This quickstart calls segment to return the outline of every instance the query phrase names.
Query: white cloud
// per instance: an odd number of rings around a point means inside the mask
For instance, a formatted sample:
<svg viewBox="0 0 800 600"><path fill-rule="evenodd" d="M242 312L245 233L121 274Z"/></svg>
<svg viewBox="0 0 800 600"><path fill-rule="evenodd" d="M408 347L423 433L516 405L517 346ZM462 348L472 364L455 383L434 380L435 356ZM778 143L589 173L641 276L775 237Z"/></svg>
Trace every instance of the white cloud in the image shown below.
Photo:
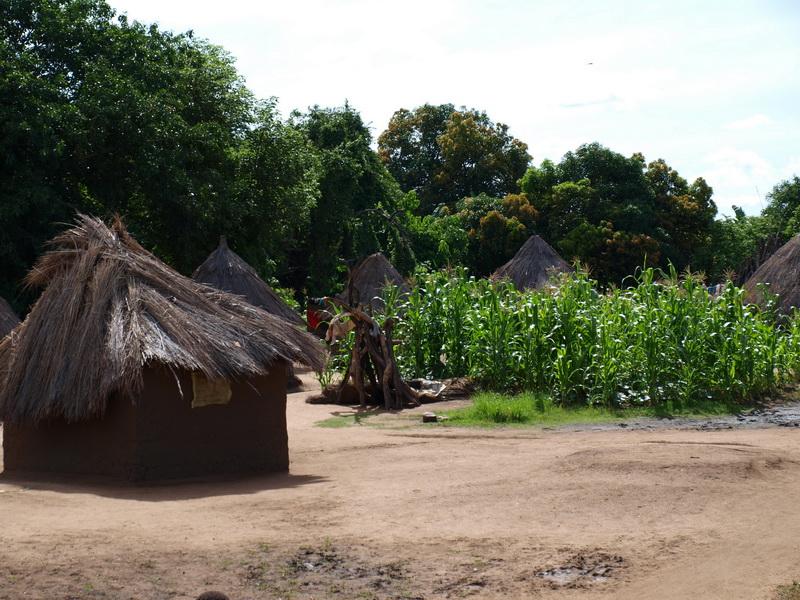
<svg viewBox="0 0 800 600"><path fill-rule="evenodd" d="M757 114L748 118L730 123L725 126L726 129L735 130L749 130L772 124L773 121L768 116L761 114Z"/></svg>
<svg viewBox="0 0 800 600"><path fill-rule="evenodd" d="M739 206L749 215L759 215L765 205L765 197L780 180L780 173L784 170L773 165L756 152L726 146L704 157L703 161L711 165L702 175L714 188L714 197L720 216L733 216L732 205Z"/></svg>
<svg viewBox="0 0 800 600"><path fill-rule="evenodd" d="M751 150L740 150L730 146L725 146L717 151L704 157L703 161L712 165L702 176L708 181L715 181L722 185L746 185L750 182L754 181L774 178L774 168L758 154Z"/></svg>
<svg viewBox="0 0 800 600"><path fill-rule="evenodd" d="M783 172L781 177L785 180L795 176L800 176L800 156L790 156L786 167Z"/></svg>

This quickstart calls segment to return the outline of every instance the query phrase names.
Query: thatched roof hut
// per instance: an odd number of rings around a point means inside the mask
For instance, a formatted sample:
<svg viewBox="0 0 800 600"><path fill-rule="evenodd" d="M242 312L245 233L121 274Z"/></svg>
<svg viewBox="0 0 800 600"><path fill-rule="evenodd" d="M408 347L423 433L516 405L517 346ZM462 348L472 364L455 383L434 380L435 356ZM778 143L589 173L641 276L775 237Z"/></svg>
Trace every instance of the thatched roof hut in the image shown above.
<svg viewBox="0 0 800 600"><path fill-rule="evenodd" d="M560 272L567 273L572 271L572 267L548 244L537 234L528 239L512 259L492 273L491 279L495 281L510 280L517 289L534 289L546 285L549 281L552 274Z"/></svg>
<svg viewBox="0 0 800 600"><path fill-rule="evenodd" d="M339 299L351 305L361 304L370 310L375 311L383 310L384 306L383 298L385 287L390 286L396 287L400 296L404 296L410 293L410 288L398 271L394 268L385 256L380 252L369 256L360 263L356 268L352 270L345 290L338 295Z"/></svg>
<svg viewBox="0 0 800 600"><path fill-rule="evenodd" d="M305 326L305 322L299 314L284 302L264 280L259 277L254 268L228 247L226 237L222 235L219 245L195 271L191 277L196 281L210 285L216 288L245 298L249 303L299 326Z"/></svg>
<svg viewBox="0 0 800 600"><path fill-rule="evenodd" d="M800 235L792 238L778 250L755 271L745 283L743 287L748 293L751 301L758 304L763 304L763 299L756 289L759 283L769 284L769 289L772 294L777 294L780 298L779 311L785 314L790 314L795 307L800 308Z"/></svg>
<svg viewBox="0 0 800 600"><path fill-rule="evenodd" d="M288 468L285 415L286 364L296 360L319 370L325 356L316 338L239 298L180 275L137 244L119 219L110 228L98 219L80 215L77 226L51 240L52 249L41 258L27 277L28 286L47 286L23 323L0 343L0 418L6 423L4 441L6 469L13 468L107 473L138 479L181 476L230 470L280 470ZM253 436L271 437L259 428L275 426L278 460L263 458L264 448L243 447L243 428L254 427ZM68 457L55 464L53 440L63 440ZM212 405L198 410L210 393Z"/></svg>
<svg viewBox="0 0 800 600"><path fill-rule="evenodd" d="M21 322L17 314L4 298L0 298L0 337L2 337L9 333Z"/></svg>

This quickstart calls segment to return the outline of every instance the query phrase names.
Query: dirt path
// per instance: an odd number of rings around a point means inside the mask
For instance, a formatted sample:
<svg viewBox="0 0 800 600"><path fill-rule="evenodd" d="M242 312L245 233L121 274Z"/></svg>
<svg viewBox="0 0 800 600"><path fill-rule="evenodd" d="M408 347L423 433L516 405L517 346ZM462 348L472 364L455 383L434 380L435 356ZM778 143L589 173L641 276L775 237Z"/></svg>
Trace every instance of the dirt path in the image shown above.
<svg viewBox="0 0 800 600"><path fill-rule="evenodd" d="M192 599L207 589L222 590L233 600L272 598L462 598L769 599L776 586L800 578L800 430L792 427L693 428L626 427L552 431L530 430L473 431L441 427L327 429L313 425L346 408L305 404L305 392L289 396L290 474L135 486L57 478L45 483L0 477L0 599Z"/></svg>

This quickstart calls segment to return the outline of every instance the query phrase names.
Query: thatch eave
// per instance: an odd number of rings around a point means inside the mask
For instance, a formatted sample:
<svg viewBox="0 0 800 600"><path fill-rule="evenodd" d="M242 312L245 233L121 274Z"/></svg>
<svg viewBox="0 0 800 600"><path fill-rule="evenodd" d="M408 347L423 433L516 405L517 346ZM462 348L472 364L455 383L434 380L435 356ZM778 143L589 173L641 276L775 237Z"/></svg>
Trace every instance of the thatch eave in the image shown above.
<svg viewBox="0 0 800 600"><path fill-rule="evenodd" d="M6 300L0 297L0 337L6 336L21 323L20 318Z"/></svg>

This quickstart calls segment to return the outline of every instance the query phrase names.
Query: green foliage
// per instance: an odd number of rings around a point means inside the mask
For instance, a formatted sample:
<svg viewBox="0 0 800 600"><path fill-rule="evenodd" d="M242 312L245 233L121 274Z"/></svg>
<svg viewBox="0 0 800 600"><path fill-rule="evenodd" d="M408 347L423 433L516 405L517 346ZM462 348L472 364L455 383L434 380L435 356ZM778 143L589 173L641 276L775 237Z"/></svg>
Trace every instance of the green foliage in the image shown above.
<svg viewBox="0 0 800 600"><path fill-rule="evenodd" d="M319 168L318 178L320 195L306 231L299 235L298 244L292 257L293 274L290 283L298 289L305 289L310 295L321 295L331 292L342 277L343 261L352 263L387 246L387 234L392 226L379 213L391 214L400 199L399 189L370 146L372 140L370 132L358 113L348 105L334 109L325 109L315 106L305 114L294 112L291 118L292 125L304 138L317 157ZM392 239L396 244L401 241L396 237Z"/></svg>
<svg viewBox="0 0 800 600"><path fill-rule="evenodd" d="M0 175L0 292L9 294L55 230L54 222L72 222L76 210L103 216L120 212L141 243L183 272L191 272L206 256L223 232L238 241L244 256L264 272L269 263L263 251L276 249L289 228L299 228L306 220L317 193L309 174L314 167L300 139L280 123L270 103L258 104L234 68L233 60L225 50L187 34L175 34L115 16L114 10L102 0L14 0L0 5L0 150L5 158Z"/></svg>
<svg viewBox="0 0 800 600"><path fill-rule="evenodd" d="M439 140L446 130L448 120L455 111L455 106L451 104L435 105L426 104L412 111L401 109L394 113L387 128L378 138L379 157L404 191L419 193L423 214L429 214L438 203L438 191L434 176L440 171L443 161ZM414 210L420 209L419 204Z"/></svg>
<svg viewBox="0 0 800 600"><path fill-rule="evenodd" d="M704 265L709 278L713 280L718 280L737 270L744 260L755 252L761 239L776 232L774 221L762 216L746 216L742 210L735 206L736 216L732 218L728 217L713 222L710 228L710 234L713 241L711 245L701 249L698 253L698 264Z"/></svg>
<svg viewBox="0 0 800 600"><path fill-rule="evenodd" d="M800 177L795 175L789 180L783 181L776 185L767 196L768 203L761 215L771 222L775 231L780 231L787 237L792 237L800 232Z"/></svg>
<svg viewBox="0 0 800 600"><path fill-rule="evenodd" d="M467 263L468 242L468 236L458 215L447 215L439 217L432 215L427 215L416 219L417 224L414 230L414 245L415 253L419 262L435 268L442 268L452 265L462 265Z"/></svg>
<svg viewBox="0 0 800 600"><path fill-rule="evenodd" d="M800 363L800 322L793 320L776 327L774 314L746 304L744 291L728 284L718 296L710 296L696 276L688 273L680 279L674 270L666 274L647 268L627 287L600 294L585 273L563 277L557 287L522 293L507 284L498 285L468 277L464 270L418 272L414 289L405 304L393 310L399 320L394 335L401 342L395 353L404 376L438 378L470 375L489 389L553 393L561 405L603 405L609 407L661 406L675 412L685 405L708 401L737 402L760 397L795 379Z"/></svg>
<svg viewBox="0 0 800 600"><path fill-rule="evenodd" d="M381 159L404 190L417 192L419 198L421 214L430 214L440 205L451 207L461 198L478 195L501 196L518 191L517 181L525 172L531 160L526 145L509 134L507 125L492 122L485 112L464 108L456 111L452 104L434 106L426 104L412 111L401 109L394 114L386 131L378 137L378 146Z"/></svg>
<svg viewBox="0 0 800 600"><path fill-rule="evenodd" d="M711 233L717 209L711 197L713 192L703 179L699 178L690 185L662 160L650 162L645 173L655 192L655 204L659 246L663 264L670 263L680 270L691 266L697 269L708 269L712 266L707 262L700 260L699 252L712 243Z"/></svg>
<svg viewBox="0 0 800 600"><path fill-rule="evenodd" d="M626 158L594 142L567 153L558 165L545 160L540 167L531 167L520 182L522 191L536 211L535 226L540 234L567 258L583 261L602 284L619 283L641 265L666 267L671 263L681 270L691 265L697 268L710 268L713 264L713 253L706 249L712 244L712 231L716 207L711 199L712 189L700 178L690 185L661 159L650 163L645 170L645 162L641 154Z"/></svg>
<svg viewBox="0 0 800 600"><path fill-rule="evenodd" d="M302 134L279 118L273 100L257 104L255 124L247 131L237 153L237 181L236 202L231 204L240 210L241 228L236 241L241 255L263 275L284 274L288 267L288 255L300 236L298 232L305 230L309 224L311 212L317 204L319 196L318 172L319 166L317 154L306 143Z"/></svg>

